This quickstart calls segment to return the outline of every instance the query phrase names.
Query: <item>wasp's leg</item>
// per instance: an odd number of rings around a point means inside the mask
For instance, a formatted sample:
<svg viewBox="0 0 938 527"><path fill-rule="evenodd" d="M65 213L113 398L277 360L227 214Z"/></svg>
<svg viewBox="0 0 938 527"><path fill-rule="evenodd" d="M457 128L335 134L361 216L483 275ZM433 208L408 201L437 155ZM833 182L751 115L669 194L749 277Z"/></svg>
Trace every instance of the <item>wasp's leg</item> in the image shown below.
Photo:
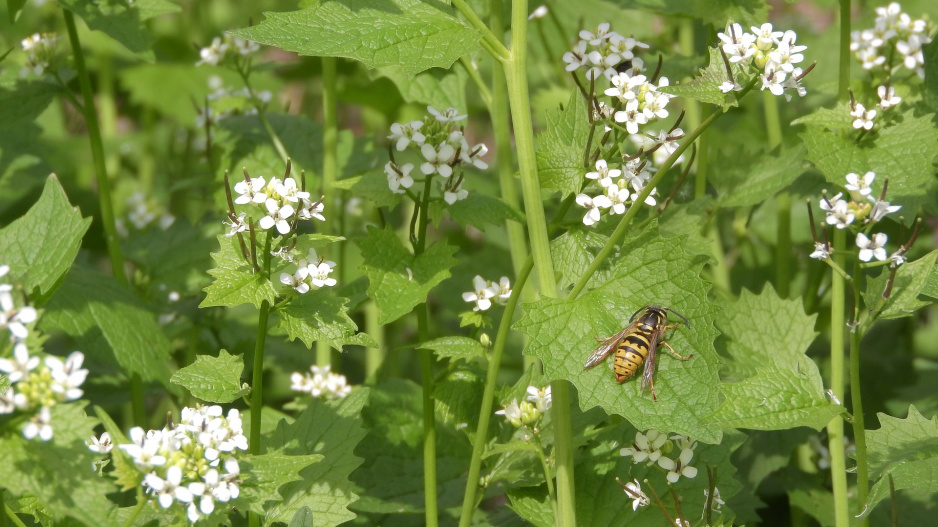
<svg viewBox="0 0 938 527"><path fill-rule="evenodd" d="M653 401L657 402L656 392L655 391L654 387L653 376L651 376L650 378L649 376L651 394L653 398Z"/></svg>
<svg viewBox="0 0 938 527"><path fill-rule="evenodd" d="M693 353L685 357L679 354L665 341L659 341L659 344L663 345L668 348L668 349L672 355L681 360L685 361L689 360L693 357Z"/></svg>

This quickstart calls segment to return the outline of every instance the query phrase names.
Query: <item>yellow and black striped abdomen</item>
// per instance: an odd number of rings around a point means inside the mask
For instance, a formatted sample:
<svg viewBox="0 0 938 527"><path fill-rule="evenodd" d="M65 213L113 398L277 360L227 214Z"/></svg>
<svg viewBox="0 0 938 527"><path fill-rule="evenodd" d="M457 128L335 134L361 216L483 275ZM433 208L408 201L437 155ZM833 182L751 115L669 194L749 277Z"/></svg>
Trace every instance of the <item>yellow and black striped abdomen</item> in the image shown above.
<svg viewBox="0 0 938 527"><path fill-rule="evenodd" d="M625 337L621 340L616 349L613 369L617 382L621 383L629 379L636 373L648 356L649 350L651 343L650 339L653 328L649 328L641 323L636 330Z"/></svg>

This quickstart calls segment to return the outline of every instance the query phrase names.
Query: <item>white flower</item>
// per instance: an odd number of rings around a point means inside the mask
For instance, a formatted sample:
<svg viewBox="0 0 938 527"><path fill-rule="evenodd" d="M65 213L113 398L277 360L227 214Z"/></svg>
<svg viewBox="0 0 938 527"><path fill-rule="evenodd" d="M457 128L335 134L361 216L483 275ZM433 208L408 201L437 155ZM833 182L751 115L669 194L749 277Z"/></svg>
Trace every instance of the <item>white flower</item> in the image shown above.
<svg viewBox="0 0 938 527"><path fill-rule="evenodd" d="M713 496L711 500L711 510L715 512L719 512L724 504L725 506L725 501L721 497L719 489L715 486L714 488ZM709 497L709 489L704 489L704 498L705 508L702 514L701 518L705 517L706 511L706 504Z"/></svg>
<svg viewBox="0 0 938 527"><path fill-rule="evenodd" d="M282 199L296 204L300 199L307 200L311 195L307 192L298 190L296 182L293 178L287 177L284 181L276 186L276 192Z"/></svg>
<svg viewBox="0 0 938 527"><path fill-rule="evenodd" d="M495 412L496 415L504 415L507 420L516 427L522 426L522 410L518 403L517 399L513 399L512 402L501 410Z"/></svg>
<svg viewBox="0 0 938 527"><path fill-rule="evenodd" d="M244 220L246 216L246 212L242 212L236 217L229 216L229 222L224 222L225 224L230 226L229 232L226 235L226 237L231 237L240 232L248 231L249 226Z"/></svg>
<svg viewBox="0 0 938 527"><path fill-rule="evenodd" d="M634 201L638 199L645 186L645 181L639 178L632 178L630 181L631 185L635 192L632 194L631 199ZM654 197L657 192L657 188L653 188L647 197L645 198L644 203L649 206L656 206L656 200Z"/></svg>
<svg viewBox="0 0 938 527"><path fill-rule="evenodd" d="M895 95L895 89L890 86L882 85L877 88L877 93L880 100L879 105L881 109L885 110L900 103L902 98Z"/></svg>
<svg viewBox="0 0 938 527"><path fill-rule="evenodd" d="M0 358L0 371L6 375L10 383L15 383L24 379L30 371L36 368L39 364L41 359L37 356L30 356L26 344L18 341L13 348L13 360L5 358ZM0 314L1 319L3 314Z"/></svg>
<svg viewBox="0 0 938 527"><path fill-rule="evenodd" d="M234 201L235 204L243 204L252 203L259 204L264 203L267 199L267 195L261 191L265 188L266 180L262 177L250 178L250 181L242 180L234 185L234 191L240 195Z"/></svg>
<svg viewBox="0 0 938 527"><path fill-rule="evenodd" d="M488 169L488 164L480 158L488 152L488 149L486 145L482 143L475 145L469 152L468 149L463 149L460 155L460 159L463 163L470 164L476 168L482 170Z"/></svg>
<svg viewBox="0 0 938 527"><path fill-rule="evenodd" d="M442 112L429 105L426 110L441 123L453 122L465 119L467 115L460 115L458 110L454 108L448 108Z"/></svg>
<svg viewBox="0 0 938 527"><path fill-rule="evenodd" d="M453 169L448 163L451 161L455 153L455 149L450 145L446 143L441 143L437 149L430 145L425 143L421 147L421 153L427 161L421 165L421 170L424 174L429 175L435 172L439 174L446 179L452 175Z"/></svg>
<svg viewBox="0 0 938 527"><path fill-rule="evenodd" d="M612 214L620 215L625 213L627 204L631 198L631 194L625 186L625 182L622 182L622 188L620 189L618 184L611 183L604 188L604 194L609 200L611 204L611 210Z"/></svg>
<svg viewBox="0 0 938 527"><path fill-rule="evenodd" d="M160 478L155 472L151 472L145 476L143 484L151 489L156 496L161 507L165 509L168 508L176 501L183 503L187 503L192 501L192 495L188 488L180 486L182 479L182 468L176 465L173 465L167 468L165 479Z"/></svg>
<svg viewBox="0 0 938 527"><path fill-rule="evenodd" d="M498 283L492 281L489 288L495 293L494 300L503 306L508 300L512 292L509 279L507 276L503 276Z"/></svg>
<svg viewBox="0 0 938 527"><path fill-rule="evenodd" d="M203 64L218 65L224 58L229 46L230 45L219 37L215 37L210 46L201 49L200 54L201 60L195 64L198 66Z"/></svg>
<svg viewBox="0 0 938 527"><path fill-rule="evenodd" d="M302 200L302 204L297 213L299 219L303 220L316 219L320 221L326 221L322 213L324 209L324 205L322 199L314 203L306 199Z"/></svg>
<svg viewBox="0 0 938 527"><path fill-rule="evenodd" d="M830 250L829 245L825 243L815 242L815 251L810 254L810 258L821 260L827 260L830 256Z"/></svg>
<svg viewBox="0 0 938 527"><path fill-rule="evenodd" d="M602 159L597 160L595 165L596 171L586 173L585 175L586 179L599 180L601 186L606 187L612 183L614 179L620 177L622 173L622 171L618 169L609 169L606 160Z"/></svg>
<svg viewBox="0 0 938 527"><path fill-rule="evenodd" d="M545 5L540 5L532 11L528 18L529 20L538 19L542 18L548 14L548 7Z"/></svg>
<svg viewBox="0 0 938 527"><path fill-rule="evenodd" d="M13 412L16 407L16 399L17 395L11 385L6 390L0 393L0 414L8 414Z"/></svg>
<svg viewBox="0 0 938 527"><path fill-rule="evenodd" d="M732 91L742 91L743 87L734 81L727 80L722 83L718 88L724 93L728 93Z"/></svg>
<svg viewBox="0 0 938 527"><path fill-rule="evenodd" d="M281 273L280 282L295 289L298 293L303 294L310 290L310 286L305 282L309 275L309 271L306 267L300 266L294 274L286 273Z"/></svg>
<svg viewBox="0 0 938 527"><path fill-rule="evenodd" d="M770 61L778 68L788 73L792 73L794 69L794 65L802 62L805 58L800 52L805 50L808 47L795 45L796 36L795 32L789 30L785 32L774 51L769 52L768 56Z"/></svg>
<svg viewBox="0 0 938 527"><path fill-rule="evenodd" d="M104 432L99 438L92 435L90 442L85 442L91 452L101 454L108 454L113 448L113 442L108 432Z"/></svg>
<svg viewBox="0 0 938 527"><path fill-rule="evenodd" d="M877 110L873 109L867 111L865 107L860 103L856 103L854 108L850 113L851 116L855 118L852 124L853 128L869 130L873 128L873 120L877 114Z"/></svg>
<svg viewBox="0 0 938 527"><path fill-rule="evenodd" d="M756 37L756 46L761 50L767 50L772 48L779 40L783 36L783 32L779 31L773 31L773 27L771 23L765 23L760 27L752 26L750 29Z"/></svg>
<svg viewBox="0 0 938 527"><path fill-rule="evenodd" d="M404 189L408 189L413 185L414 181L410 174L414 167L410 162L399 167L390 160L385 166L385 172L387 176L389 188L393 193L400 194L406 193Z"/></svg>
<svg viewBox="0 0 938 527"><path fill-rule="evenodd" d="M620 456L631 456L633 459L633 463L639 463L646 460L649 465L653 464L660 459L662 455L661 448L668 440L668 436L660 431L654 429L650 429L645 433L637 432L631 447L622 448L620 451Z"/></svg>
<svg viewBox="0 0 938 527"><path fill-rule="evenodd" d="M568 51L563 55L562 60L567 64L566 71L573 71L584 65L588 60L586 52L587 42L581 39L573 48L572 51Z"/></svg>
<svg viewBox="0 0 938 527"><path fill-rule="evenodd" d="M25 424L22 430L23 435L27 440L31 440L37 437L42 441L48 441L52 439L53 435L53 430L51 426L51 415L49 407L43 406L38 413Z"/></svg>
<svg viewBox="0 0 938 527"><path fill-rule="evenodd" d="M398 151L403 151L412 142L421 146L426 139L424 135L418 131L425 124L421 121L412 121L406 124L394 123L390 127L391 133L388 137L389 140L394 141L395 147Z"/></svg>
<svg viewBox="0 0 938 527"><path fill-rule="evenodd" d="M875 173L871 171L867 171L861 179L856 173L848 173L845 177L847 181L845 188L855 194L853 199L861 199L859 196L865 197L870 195L872 192L871 184L875 178Z"/></svg>
<svg viewBox="0 0 938 527"><path fill-rule="evenodd" d="M448 204L451 205L468 197L468 191L462 188L462 179L459 179L454 186L448 188L447 184L444 182L440 185L444 191L443 196L444 201Z"/></svg>
<svg viewBox="0 0 938 527"><path fill-rule="evenodd" d="M276 225L278 232L283 235L287 234L290 230L290 223L286 220L294 214L294 209L291 205L286 204L281 207L275 199L267 199L265 205L269 214L261 218L259 224L261 228L267 230Z"/></svg>
<svg viewBox="0 0 938 527"><path fill-rule="evenodd" d="M646 506L650 504L650 500L646 494L642 491L638 479L636 479L632 482L625 483L623 487L625 492L633 502L633 511L637 511L638 507L642 506Z"/></svg>
<svg viewBox="0 0 938 527"><path fill-rule="evenodd" d="M855 214L848 206L848 202L841 199L842 194L839 193L830 199L822 199L819 204L819 208L827 212L826 222L831 225L835 226L840 229L844 228L855 220Z"/></svg>
<svg viewBox="0 0 938 527"><path fill-rule="evenodd" d="M13 301L13 297L11 293L11 287L0 289L0 329L7 329L11 334L14 340L22 340L27 338L28 334L27 324L31 323L37 319L38 313L33 307L27 306L16 308Z"/></svg>
<svg viewBox="0 0 938 527"><path fill-rule="evenodd" d="M924 64L924 60L922 46L925 43L922 37L916 34L911 34L906 41L898 41L896 44L896 50L904 57L903 64L907 69L914 71L918 74L920 69Z"/></svg>
<svg viewBox="0 0 938 527"><path fill-rule="evenodd" d="M308 267L310 280L314 289L317 289L323 287L331 287L337 284L337 280L328 276L333 272L336 263L332 261L319 260L317 263L311 263Z"/></svg>
<svg viewBox="0 0 938 527"><path fill-rule="evenodd" d="M881 262L887 260L887 253L884 247L887 242L887 235L883 233L878 233L874 234L872 240L862 233L858 233L856 239L856 245L860 248L859 257L860 261L868 262L874 257Z"/></svg>
<svg viewBox="0 0 938 527"><path fill-rule="evenodd" d="M772 94L779 96L784 93L784 83L788 75L783 71L778 71L767 65L765 72L761 75L762 85L761 90L769 89Z"/></svg>
<svg viewBox="0 0 938 527"><path fill-rule="evenodd" d="M608 23L600 23L595 31L591 32L587 30L581 30L579 33L579 37L592 45L597 46L607 39L609 34L610 24Z"/></svg>
<svg viewBox="0 0 938 527"><path fill-rule="evenodd" d="M630 134L634 134L638 133L640 124L644 124L648 122L647 116L638 108L639 102L636 98L628 102L624 111L619 111L615 113L614 118L616 122L625 123L626 129Z"/></svg>
<svg viewBox="0 0 938 527"><path fill-rule="evenodd" d="M490 299L494 297L496 292L491 289L488 282L480 276L476 275L473 280L473 291L463 293L462 296L465 302L475 302L476 304L472 311L483 311L487 310L491 307L492 303Z"/></svg>
<svg viewBox="0 0 938 527"><path fill-rule="evenodd" d="M880 220L887 214L898 211L902 207L899 205L891 206L889 202L876 199L871 196L867 199L873 203L869 218L870 221L876 222Z"/></svg>
<svg viewBox="0 0 938 527"><path fill-rule="evenodd" d="M64 362L56 356L45 356L44 362L49 371L52 378L52 382L51 387L52 391L64 397L65 400L75 400L79 398L83 395L83 391L79 388L86 379L89 371L81 368L83 362L84 356L81 352L75 351L67 356Z"/></svg>
<svg viewBox="0 0 938 527"><path fill-rule="evenodd" d="M534 386L528 386L526 390L528 394L527 401L533 403L539 412L543 413L550 409L552 404L551 389L550 385L539 389Z"/></svg>
<svg viewBox="0 0 938 527"><path fill-rule="evenodd" d="M671 459L666 457L662 457L658 459L658 465L662 468L668 471L667 480L672 484L677 482L681 476L688 478L693 478L697 475L698 469L689 465L693 457L694 452L692 448L684 448L681 452L677 461Z"/></svg>
<svg viewBox="0 0 938 527"><path fill-rule="evenodd" d="M600 209L605 208L609 208L614 205L607 196L601 194L592 198L585 194L579 194L576 198L576 203L582 207L586 208L588 212L584 215L583 222L587 227L594 224L601 220Z"/></svg>
<svg viewBox="0 0 938 527"><path fill-rule="evenodd" d="M235 36L231 36L230 39L231 44L239 54L245 57L249 56L260 50L260 44L252 41Z"/></svg>
<svg viewBox="0 0 938 527"><path fill-rule="evenodd" d="M904 264L908 260L904 255L903 251L901 249L890 255L890 268L894 269ZM0 413L4 413L1 410Z"/></svg>

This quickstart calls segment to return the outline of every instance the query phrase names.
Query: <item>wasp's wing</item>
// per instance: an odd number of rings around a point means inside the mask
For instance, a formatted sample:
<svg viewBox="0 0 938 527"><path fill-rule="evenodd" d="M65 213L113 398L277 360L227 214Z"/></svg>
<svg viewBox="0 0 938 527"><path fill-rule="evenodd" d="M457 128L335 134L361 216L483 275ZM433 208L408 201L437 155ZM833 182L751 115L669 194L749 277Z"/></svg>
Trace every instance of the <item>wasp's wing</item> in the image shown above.
<svg viewBox="0 0 938 527"><path fill-rule="evenodd" d="M601 341L603 343L595 349L588 358L584 366L584 369L588 369L593 367L600 363L608 354L615 350L620 341L632 330L632 326L629 327Z"/></svg>
<svg viewBox="0 0 938 527"><path fill-rule="evenodd" d="M646 358L642 378L642 390L646 390L652 383L655 366L655 357L660 335L660 331L656 329L651 334L649 340L648 356Z"/></svg>

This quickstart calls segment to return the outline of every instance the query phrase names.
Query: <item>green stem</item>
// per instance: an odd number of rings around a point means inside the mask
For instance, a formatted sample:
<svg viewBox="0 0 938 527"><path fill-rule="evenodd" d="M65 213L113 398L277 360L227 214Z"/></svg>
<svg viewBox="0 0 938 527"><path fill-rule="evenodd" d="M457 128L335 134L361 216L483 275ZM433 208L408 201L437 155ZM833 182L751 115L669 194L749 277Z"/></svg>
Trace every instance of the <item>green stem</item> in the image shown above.
<svg viewBox="0 0 938 527"><path fill-rule="evenodd" d="M246 63L243 67L239 63L237 70L243 81L257 110L257 115L265 131L270 139L282 162L285 164L289 161L290 157L276 131L270 123L266 115L266 110L260 102L250 82L250 65Z"/></svg>
<svg viewBox="0 0 938 527"><path fill-rule="evenodd" d="M489 108L495 141L496 167L498 174L501 196L504 202L512 208L520 210L521 204L519 199L513 159L511 155L512 147L509 101L505 74L502 68L495 66L492 72L491 104ZM519 286L518 281L529 254L523 225L518 221L506 220L505 224L515 279L515 288L521 287L522 301L526 303L535 301L534 288ZM490 23L494 34L501 36L506 32L502 12L502 2L498 0L490 0ZM525 369L538 360L534 357L523 356Z"/></svg>
<svg viewBox="0 0 938 527"><path fill-rule="evenodd" d="M472 521L473 511L476 505L476 496L478 488L482 457L487 444L488 432L494 401L494 395L497 384L497 378L510 328L510 323L520 297L521 293L533 267L533 259L529 258L516 277L515 285L504 310L488 364L487 372L478 424L474 440L459 526L464 527L469 527Z"/></svg>
<svg viewBox="0 0 938 527"><path fill-rule="evenodd" d="M481 33L487 50L497 60L504 63L512 55L501 41L485 24L475 13L465 0L452 0L453 5L469 22L473 27ZM524 16L526 21L527 15ZM527 3L525 0L525 7Z"/></svg>
<svg viewBox="0 0 938 527"><path fill-rule="evenodd" d="M856 449L857 487L857 514L861 513L866 504L869 491L869 474L865 433L865 419L862 404L860 374L860 345L863 333L859 332L861 328L854 326L850 336L850 361L849 365L850 377L850 388L853 420L852 424ZM860 300L860 263L857 258L854 262L853 297ZM853 318L855 322L859 319L860 309L859 301L855 301ZM868 525L868 515L859 520L861 527Z"/></svg>
<svg viewBox="0 0 938 527"><path fill-rule="evenodd" d="M522 192L534 265L537 272L538 286L541 295L548 298L557 298L557 292L554 271L550 253L546 221L541 196L534 149L534 139L527 79L527 0L515 0L511 5L511 56L503 62L507 85L522 187ZM553 402L554 448L556 464L558 515L555 520L557 526L572 526L576 525L575 510L574 465L571 414L571 396L569 382L555 379L551 384Z"/></svg>
<svg viewBox="0 0 938 527"><path fill-rule="evenodd" d="M436 450L435 411L433 398L434 382L433 372L434 358L432 350L423 348L420 353L422 388L423 420L423 447L425 514L425 526L436 527L438 522L436 459ZM432 187L432 176L425 179L422 201L419 207L418 231L414 251L417 256L425 252L427 232L429 221L429 204ZM427 304L423 303L416 307L418 334L418 339L421 343L429 341L429 317Z"/></svg>
<svg viewBox="0 0 938 527"><path fill-rule="evenodd" d="M614 250L624 236L632 220L647 197L668 172L678 158L693 142L699 136L724 113L713 112L694 131L689 134L676 151L672 153L664 164L660 167L658 171L645 186L639 196L634 199L634 205L630 207L604 246L597 254L586 270L580 277L567 295L567 299L575 299L586 285L590 278Z"/></svg>
<svg viewBox="0 0 938 527"><path fill-rule="evenodd" d="M790 294L790 279L792 252L791 241L791 195L786 191L781 191L776 198L777 225L776 262L776 290L781 298L788 298ZM773 151L782 144L782 134L777 97L768 91L763 91L763 105L765 124L768 141L768 150Z"/></svg>
<svg viewBox="0 0 938 527"><path fill-rule="evenodd" d="M129 283L124 267L124 259L119 245L109 179L107 173L102 137L94 102L94 96L91 86L90 76L86 66L73 14L67 9L62 10L73 54L75 67L83 100L84 117L88 133L98 189L99 204L106 245L112 269L112 275L123 288L129 288ZM143 384L139 374L133 373L130 378L131 404L134 423L144 423L146 418L144 405Z"/></svg>
<svg viewBox="0 0 938 527"><path fill-rule="evenodd" d="M845 310L845 278L836 272L832 277L831 300L831 373L830 388L837 399L843 402L844 392L844 348ZM838 415L827 425L833 494L835 523L836 527L849 527L849 521L845 457L844 446L844 420ZM836 229L833 234L834 258L837 264L842 268L846 249L846 234L844 229Z"/></svg>
<svg viewBox="0 0 938 527"><path fill-rule="evenodd" d="M463 55L460 59L460 63L463 67L475 85L481 98L486 107L492 108L492 95L488 88L481 77L477 69L468 55ZM498 68L493 69L498 70Z"/></svg>
<svg viewBox="0 0 938 527"><path fill-rule="evenodd" d="M322 226L322 234L333 235L336 231L335 225L340 213L334 193L338 169L337 139L338 134L337 97L336 81L337 77L337 61L335 57L322 57L322 96L323 118L323 164L321 182L321 190L324 195L328 196L327 203L333 206L330 214L327 210L326 219ZM331 363L331 348L325 341L316 341L316 361L319 366L325 366ZM340 266L345 262L339 261Z"/></svg>
<svg viewBox="0 0 938 527"><path fill-rule="evenodd" d="M264 299L259 311L255 341L251 401L251 416L249 446L251 454L260 454L261 419L263 402L263 370L265 343L269 319L270 303ZM270 248L273 235L267 232L263 256L263 272L269 276L270 258Z"/></svg>
<svg viewBox="0 0 938 527"><path fill-rule="evenodd" d="M373 337L378 346L375 348L367 348L366 352L365 369L365 384L377 384L378 377L378 373L385 359L385 350L384 327L378 323L378 311L377 306L374 301L368 300L363 307L365 322L366 333Z"/></svg>
<svg viewBox="0 0 938 527"><path fill-rule="evenodd" d="M839 56L838 87L838 96L840 101L845 101L849 100L849 95L848 91L850 79L850 67L852 58L850 50L851 36L850 38L851 24L850 16L851 10L851 0L840 0L839 4L840 38L839 42L840 50Z"/></svg>
<svg viewBox="0 0 938 527"><path fill-rule="evenodd" d="M550 501L555 517L558 517L556 494L551 474L546 456L545 457L543 446L538 433L532 433L532 437L535 443L537 454L541 463L548 491Z"/></svg>
<svg viewBox="0 0 938 527"><path fill-rule="evenodd" d="M4 502L3 506L5 513L5 517L11 521L18 527L26 527L25 523L18 517L13 509L8 505Z"/></svg>

